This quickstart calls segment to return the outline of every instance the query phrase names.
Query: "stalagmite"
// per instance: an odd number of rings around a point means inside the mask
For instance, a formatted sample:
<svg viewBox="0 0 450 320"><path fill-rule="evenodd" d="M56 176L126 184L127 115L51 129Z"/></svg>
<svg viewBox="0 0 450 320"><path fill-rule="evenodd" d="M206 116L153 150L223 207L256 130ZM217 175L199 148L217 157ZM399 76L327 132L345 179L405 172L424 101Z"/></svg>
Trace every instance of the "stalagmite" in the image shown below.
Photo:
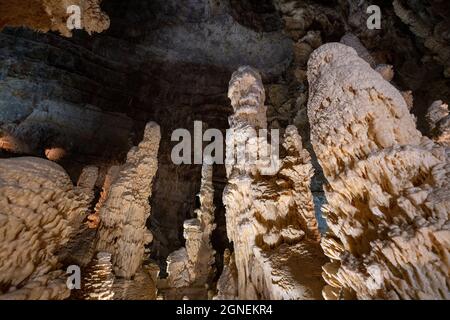
<svg viewBox="0 0 450 320"><path fill-rule="evenodd" d="M227 136L227 158L226 164L228 184L224 191L223 199L226 209L227 231L229 239L233 242L235 259L238 277L238 299L309 299L320 298L320 292L323 286L320 275L320 267L324 258L319 245L320 236L314 214L313 200L309 187L313 171L308 152L304 150L296 128L292 126L288 127L285 134L283 146L287 154L281 161L276 154L256 159L257 155L268 155L267 150L276 148L276 140L272 145L266 144L263 136L251 136L252 132L267 128L266 109L264 105L265 95L261 78L257 71L249 67L241 67L232 77L229 88L229 97L235 113L229 119L232 134ZM237 155L228 151L236 149ZM246 155L244 162L240 155Z"/></svg>
<svg viewBox="0 0 450 320"><path fill-rule="evenodd" d="M202 176L201 189L199 195L201 206L196 211L196 218L185 221L184 226L184 237L186 240L186 246L172 253L168 258L168 265L167 270L169 275L168 280L169 286L173 288L192 287L205 287L214 274L213 265L215 261L214 257L215 253L211 243L211 235L216 226L214 223L214 212L215 208L213 203L214 195L214 191L212 182L213 170L212 165L205 164L202 168Z"/></svg>
<svg viewBox="0 0 450 320"><path fill-rule="evenodd" d="M45 32L52 31L57 31L67 37L71 37L73 31L68 28L67 19L74 11L68 9L74 5L80 8L81 27L90 34L94 32L101 32L109 28L110 21L108 16L101 10L100 6L101 0L19 0L0 0L0 11L3 13L0 21L0 30L6 26L19 27L25 26L37 31Z"/></svg>
<svg viewBox="0 0 450 320"><path fill-rule="evenodd" d="M437 142L448 147L450 146L450 116L448 106L441 101L435 101L429 108L426 116L431 132L433 139Z"/></svg>
<svg viewBox="0 0 450 320"><path fill-rule="evenodd" d="M324 209L330 230L322 241L322 247L331 261L323 267L325 280L328 284L323 291L325 299L450 299L450 292L448 282L449 271L450 227L449 221L450 205L450 163L444 149L420 134L401 94L367 63L360 58L354 49L338 43L331 43L322 46L313 53L308 64L308 78L310 86L310 96L308 104L308 114L311 126L311 139L314 149L328 182L325 188L328 204Z"/></svg>
<svg viewBox="0 0 450 320"><path fill-rule="evenodd" d="M67 277L63 271L58 252L67 244L82 217L86 214L88 202L85 196L77 192L66 172L58 165L47 160L35 158L0 159L0 299L65 299L71 294L66 284Z"/></svg>
<svg viewBox="0 0 450 320"><path fill-rule="evenodd" d="M153 122L149 122L146 126L143 139L140 144L129 151L126 163L120 167L120 171L112 182L107 197L99 211L101 224L99 229L97 250L111 253L112 257L115 275L129 279L133 276L141 265L144 253L144 245L151 242L152 237L150 232L146 227L146 221L150 214L149 198L152 192L152 182L158 167L157 157L161 135L159 126Z"/></svg>
<svg viewBox="0 0 450 320"><path fill-rule="evenodd" d="M112 271L111 254L104 252L99 252L94 260L92 265L88 268L87 272L87 276L83 279L84 289L83 287L84 299L89 300L111 300L114 296L114 291L113 293L112 288L114 281L114 275Z"/></svg>
<svg viewBox="0 0 450 320"><path fill-rule="evenodd" d="M224 253L224 268L222 273L217 283L217 294L214 298L214 300L233 300L237 299L238 295L238 273L235 262L234 254L230 253L229 249L226 249Z"/></svg>

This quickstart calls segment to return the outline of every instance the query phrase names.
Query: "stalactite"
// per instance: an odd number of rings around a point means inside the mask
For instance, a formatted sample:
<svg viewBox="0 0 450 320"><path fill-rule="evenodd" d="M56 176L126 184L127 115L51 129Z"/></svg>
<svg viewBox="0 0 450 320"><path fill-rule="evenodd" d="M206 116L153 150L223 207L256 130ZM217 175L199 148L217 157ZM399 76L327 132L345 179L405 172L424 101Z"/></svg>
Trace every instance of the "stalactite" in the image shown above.
<svg viewBox="0 0 450 320"><path fill-rule="evenodd" d="M0 299L63 299L71 295L66 283L65 271L61 270L62 266L59 254L78 227L80 221L87 211L88 203L87 196L77 192L66 172L58 165L49 161L35 158L0 159Z"/></svg>
<svg viewBox="0 0 450 320"><path fill-rule="evenodd" d="M143 139L140 144L129 151L126 163L120 167L120 171L112 182L106 199L99 210L100 221L97 250L111 253L113 257L114 275L129 279L134 275L142 263L144 252L144 245L152 241L152 235L146 227L146 221L150 214L149 198L152 192L152 182L157 170L158 164L157 158L161 135L159 126L153 122L149 122L146 126Z"/></svg>
<svg viewBox="0 0 450 320"><path fill-rule="evenodd" d="M311 138L314 149L328 182L325 188L328 204L324 207L330 231L322 240L322 247L331 261L323 267L325 280L328 284L323 292L326 299L449 299L448 281L450 238L449 217L450 209L449 188L450 170L448 157L444 149L420 134L401 94L358 56L355 50L342 44L330 43L319 48L312 55L308 64L308 78L310 86L310 98L308 104L308 114L311 126Z"/></svg>
<svg viewBox="0 0 450 320"><path fill-rule="evenodd" d="M238 273L238 297L242 299L309 299L318 298L323 285L319 276L321 261L325 261L318 242L320 238L314 214L313 200L309 187L313 171L308 152L303 149L300 137L295 127L291 126L285 131L284 146L287 155L282 160L272 157L270 164L261 158L254 162L236 160L227 153L227 168L228 184L224 191L223 199L226 209L227 231L229 239L233 242L236 265ZM237 145L237 155L245 148L245 154L251 157L269 146L263 142L261 135L256 141L248 134L250 130L267 129L266 110L264 104L265 94L261 79L257 71L249 67L242 67L233 74L229 89L229 97L235 113L229 119L232 135L227 137L227 148L233 149Z"/></svg>

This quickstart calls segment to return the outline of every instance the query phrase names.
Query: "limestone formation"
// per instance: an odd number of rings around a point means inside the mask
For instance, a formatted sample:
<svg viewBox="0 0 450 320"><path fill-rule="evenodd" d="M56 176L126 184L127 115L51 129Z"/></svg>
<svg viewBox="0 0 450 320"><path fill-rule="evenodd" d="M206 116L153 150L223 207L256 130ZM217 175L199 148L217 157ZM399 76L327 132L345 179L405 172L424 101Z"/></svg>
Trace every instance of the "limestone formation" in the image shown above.
<svg viewBox="0 0 450 320"><path fill-rule="evenodd" d="M113 299L114 295L112 289L114 281L114 275L112 271L111 254L104 252L99 252L93 262L93 264L89 267L83 280L83 291L85 300L109 300Z"/></svg>
<svg viewBox="0 0 450 320"><path fill-rule="evenodd" d="M109 28L110 21L108 16L100 9L101 0L9 0L0 0L0 10L2 14L0 21L0 30L6 26L17 27L27 27L40 32L56 31L67 37L71 37L72 32L67 25L67 19L74 12L67 9L74 4L80 8L81 20L81 27L91 34L95 32L99 33Z"/></svg>
<svg viewBox="0 0 450 320"><path fill-rule="evenodd" d="M238 297L238 273L235 262L234 254L230 253L229 249L226 249L224 253L224 268L222 273L217 283L217 294L214 298L214 300L236 300Z"/></svg>
<svg viewBox="0 0 450 320"><path fill-rule="evenodd" d="M314 214L313 201L309 186L313 171L308 152L302 148L301 139L295 127L287 127L283 146L287 154L281 161L276 154L267 150L276 148L275 144L269 145L263 136L251 136L252 130L266 129L267 125L264 102L265 95L261 79L257 71L249 67L242 67L234 73L230 82L229 97L235 113L229 119L232 135L227 136L227 153L226 166L228 178L228 184L224 191L223 199L226 210L227 233L234 246L234 253L238 279L238 299L310 299L319 298L322 284L319 274L321 261L324 261L318 242L320 237ZM247 156L241 159L240 154ZM230 153L233 148L236 152Z"/></svg>
<svg viewBox="0 0 450 320"><path fill-rule="evenodd" d="M216 262L214 257L215 253L211 243L211 235L216 226L214 223L214 213L215 207L213 203L214 191L212 181L213 169L212 165L204 164L202 168L202 178L201 189L199 195L201 206L196 211L196 218L185 221L184 226L184 237L186 240L186 246L176 251L168 257L168 265L167 270L169 275L168 279L168 283L172 288L191 287L205 287L211 279L214 274L213 265Z"/></svg>
<svg viewBox="0 0 450 320"><path fill-rule="evenodd" d="M376 64L375 60L373 58L370 53L362 43L358 37L351 33L347 33L341 38L340 42L343 44L352 48L357 52L358 56L364 60L371 65L371 67L375 68Z"/></svg>
<svg viewBox="0 0 450 320"><path fill-rule="evenodd" d="M430 50L433 55L433 58L439 62L444 68L444 76L448 78L450 77L450 48L448 31L449 29L449 22L444 12L444 19L436 19L434 16L427 19L425 14L418 15L414 7L413 1L395 0L393 2L393 7L396 14L410 29L420 40L426 48ZM437 10L428 8L422 8L419 12L428 11L427 15ZM411 2L412 7L408 6ZM426 1L423 5L427 5Z"/></svg>
<svg viewBox="0 0 450 320"><path fill-rule="evenodd" d="M82 218L86 214L88 202L85 196L77 192L66 172L58 165L47 160L35 158L0 159L0 299L65 299L71 294L66 284L66 277L59 256L59 251L63 250L73 234L77 229Z"/></svg>
<svg viewBox="0 0 450 320"><path fill-rule="evenodd" d="M450 297L448 284L450 237L449 220L450 206L449 189L450 169L448 157L444 149L420 134L401 94L367 63L357 56L357 52L351 48L337 43L329 43L316 50L312 55L308 64L308 78L310 86L308 112L311 128L311 139L314 149L328 182L325 188L328 203L324 208L330 231L322 240L322 247L331 261L323 267L325 280L328 284L323 291L325 299L446 299Z"/></svg>
<svg viewBox="0 0 450 320"><path fill-rule="evenodd" d="M95 194L95 190L94 190L98 177L99 172L98 167L92 166L88 166L84 168L83 169L78 179L77 184L77 189L84 193L88 198L90 203L94 202Z"/></svg>
<svg viewBox="0 0 450 320"><path fill-rule="evenodd" d="M146 221L150 214L149 198L152 192L152 182L158 167L157 157L161 135L159 126L153 122L149 122L146 126L143 139L140 144L129 151L126 163L121 167L116 177L112 182L107 197L99 211L101 224L99 229L97 250L111 253L115 275L129 279L133 276L141 265L144 253L144 246L152 241L151 233L146 227Z"/></svg>
<svg viewBox="0 0 450 320"><path fill-rule="evenodd" d="M86 202L86 210L83 215L78 218L76 222L77 227L71 238L65 247L61 252L61 257L65 262L83 267L87 266L93 258L95 253L95 234L96 230L92 227L92 223L90 220L91 215L89 214L94 204L95 194L95 185L98 178L98 168L94 166L86 166L83 169L78 179L75 192L84 198Z"/></svg>
<svg viewBox="0 0 450 320"><path fill-rule="evenodd" d="M446 146L450 146L450 116L448 106L441 101L435 101L429 108L426 116L431 132L433 139L437 142Z"/></svg>

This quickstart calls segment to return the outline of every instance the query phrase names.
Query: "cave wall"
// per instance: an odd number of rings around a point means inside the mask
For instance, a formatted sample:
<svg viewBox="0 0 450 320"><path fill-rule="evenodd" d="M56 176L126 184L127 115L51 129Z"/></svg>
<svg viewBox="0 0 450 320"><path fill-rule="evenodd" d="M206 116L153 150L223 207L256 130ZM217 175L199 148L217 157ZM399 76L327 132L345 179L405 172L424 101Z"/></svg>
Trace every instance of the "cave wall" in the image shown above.
<svg viewBox="0 0 450 320"><path fill-rule="evenodd" d="M108 29L99 34L88 35L85 31L74 31L70 39L55 33L37 33L27 29L5 28L0 35L0 158L30 155L57 160L75 182L85 165L96 165L102 178L110 166L123 163L130 147L141 141L145 125L150 119L161 125L161 141L158 159L159 166L150 202L153 212L147 224L155 236L151 249L152 255L163 267L168 254L184 245L183 221L194 217L197 206L195 198L200 186L201 167L197 165L174 165L169 156L174 143L170 141L172 130L179 128L193 129L193 121L198 120L205 122L204 128L228 129L227 119L232 111L226 92L232 71L243 65L251 65L261 72L267 94L268 128L284 128L291 124L297 125L306 148L311 154L316 173L311 186L318 218L325 198L322 186L326 181L312 148L306 106L308 99L306 64L312 51L328 41L339 41L346 32L357 36L375 64L393 64L395 72L393 83L401 91L412 90L414 99L412 111L416 117L418 128L425 134L429 128L425 121L425 111L432 102L439 99L448 102L450 98L450 81L445 72L448 65L448 7L439 0L372 1L381 6L383 14L383 28L377 31L366 31L364 10L369 1L322 0L318 1L256 0L192 0L184 1L168 0L138 1L104 0L101 8L112 22ZM224 249L228 247L222 194L227 181L223 166L214 166L214 182L217 229L213 232L213 244L217 252L216 261L221 266ZM417 23L426 21L425 33L417 32ZM318 220L322 233L327 229L324 220ZM402 15L401 10L418 14ZM101 177L96 188L101 189ZM0 20L0 27L8 23Z"/></svg>
<svg viewBox="0 0 450 320"><path fill-rule="evenodd" d="M89 36L85 31L74 31L70 39L51 32L43 34L24 29L7 28L0 33L0 87L0 137L2 144L1 156L34 155L45 158L47 150L61 149L63 156L58 160L75 182L84 165L97 165L100 169L100 175L104 176L109 166L123 163L130 147L141 140L145 123L151 119L160 124L162 137L160 146L159 167L151 203L154 213L148 224L155 234L153 246L154 257L163 263L169 253L183 245L182 230L183 221L194 216L195 196L199 189L201 166L193 165L174 166L170 158L170 151L175 144L170 141L172 131L178 127L192 130L194 120L204 121L206 126L226 130L227 118L231 108L225 94L231 72L243 63L259 68L268 82L279 77L292 59L291 40L279 31L262 32L252 24L245 25L236 21L236 5L227 1L192 0L188 1L126 1L110 0L102 2L102 9L114 22L107 31ZM224 249L226 240L223 212L220 197L216 196L218 221L224 223L216 229L214 237L218 246ZM224 170L220 168L215 172L216 194L220 194L225 184Z"/></svg>

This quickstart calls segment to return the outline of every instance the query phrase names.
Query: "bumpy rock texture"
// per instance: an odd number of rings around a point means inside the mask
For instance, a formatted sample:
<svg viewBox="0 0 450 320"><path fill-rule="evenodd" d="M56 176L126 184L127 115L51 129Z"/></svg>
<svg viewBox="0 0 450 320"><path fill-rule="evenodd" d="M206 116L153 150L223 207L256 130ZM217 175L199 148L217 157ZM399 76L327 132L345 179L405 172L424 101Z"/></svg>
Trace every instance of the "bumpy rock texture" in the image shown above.
<svg viewBox="0 0 450 320"><path fill-rule="evenodd" d="M110 21L108 16L100 9L101 0L9 0L0 0L0 11L2 14L0 18L0 30L6 26L21 27L27 27L40 32L56 31L67 37L72 36L72 31L67 25L67 19L73 11L67 12L70 6L75 5L80 8L81 22L81 28L86 30L90 35L94 32L101 32L109 28Z"/></svg>
<svg viewBox="0 0 450 320"><path fill-rule="evenodd" d="M215 301L216 300L234 300L239 296L238 289L238 272L236 266L234 255L230 253L230 252L227 248L224 253L224 265L222 273L217 283L217 295L213 297Z"/></svg>
<svg viewBox="0 0 450 320"><path fill-rule="evenodd" d="M5 28L0 35L0 156L30 155L44 157L47 150L56 150L56 156L63 156L58 160L75 182L83 167L90 165L97 166L102 177L110 166L123 163L129 148L138 143L146 123L150 118L160 124L162 136L160 147L159 168L155 181L151 205L155 213L147 224L156 238L152 245L152 257L160 263L163 270L168 255L184 245L183 222L194 217L196 194L200 188L201 167L194 165L174 165L169 157L173 144L169 138L175 128L186 128L192 132L193 120L201 120L208 127L224 130L228 127L227 118L231 110L227 98L227 85L232 72L243 63L257 66L268 79L275 79L281 76L292 59L292 42L277 28L266 28L262 31L247 23L247 18L237 1L179 0L106 0L101 3L102 9L111 19L110 29L90 36L85 32L73 32L72 38L65 38L53 32L37 33L27 29ZM225 185L225 171L222 167L214 172L215 199L218 227L214 232L213 243L221 254L228 243L226 239L224 209L221 203L221 193ZM270 5L263 5L271 25L281 24ZM24 9L23 1L15 1ZM259 11L251 16L258 19Z"/></svg>
<svg viewBox="0 0 450 320"><path fill-rule="evenodd" d="M227 156L226 163L228 183L223 196L226 212L228 238L234 243L234 253L238 279L237 291L239 299L310 299L319 298L322 285L320 275L320 264L324 259L318 243L320 236L314 214L314 207L309 185L313 172L309 154L302 148L301 139L294 127L287 127L284 140L285 157L281 160L271 146L258 130L267 128L266 109L264 105L265 95L260 76L257 71L249 67L242 67L233 74L228 93L235 113L230 117L231 134L227 136ZM259 136L252 135L254 129ZM259 158L248 158L259 154Z"/></svg>
<svg viewBox="0 0 450 320"><path fill-rule="evenodd" d="M401 94L358 56L355 50L342 44L332 43L321 47L313 53L308 64L308 78L310 86L310 96L308 104L308 114L311 125L311 138L314 149L328 182L325 188L328 204L324 208L330 231L322 240L322 247L331 261L323 267L325 280L328 284L323 292L326 299L378 298L387 299L449 299L448 277L450 241L449 217L450 211L450 164L446 150L420 134Z"/></svg>
<svg viewBox="0 0 450 320"><path fill-rule="evenodd" d="M112 288L114 281L114 275L112 271L111 254L104 252L99 252L96 257L93 261L91 266L87 269L86 274L87 274L83 280L84 289L83 289L84 299L89 300L111 300L114 296L114 291L113 293Z"/></svg>
<svg viewBox="0 0 450 320"><path fill-rule="evenodd" d="M444 74L448 79L450 76L450 21L448 18L449 9L443 1L430 1L430 3L410 0L394 0L393 3L394 10L397 15L410 29L420 40L423 44L431 53L433 58L439 62L444 68Z"/></svg>
<svg viewBox="0 0 450 320"><path fill-rule="evenodd" d="M66 281L65 271L61 270L62 266L59 255L71 238L73 232L77 230L87 210L88 203L86 197L75 189L67 174L60 166L49 161L35 158L0 159L0 299L60 299L67 298L70 294Z"/></svg>
<svg viewBox="0 0 450 320"><path fill-rule="evenodd" d="M133 279L129 280L124 278L116 279L113 285L112 290L114 293L114 300L155 300L157 291L156 284L156 279L153 275L153 271L146 266L142 266L142 268L139 268L136 272Z"/></svg>
<svg viewBox="0 0 450 320"><path fill-rule="evenodd" d="M214 257L215 253L211 243L211 235L216 226L214 223L214 212L215 208L213 203L214 191L212 183L213 171L213 166L204 164L202 170L202 178L201 189L199 195L201 206L196 212L197 218L186 220L184 224L184 237L186 240L186 246L169 255L167 271L168 273L168 284L171 288L194 287L206 287L214 275L213 264L216 262Z"/></svg>
<svg viewBox="0 0 450 320"><path fill-rule="evenodd" d="M112 253L112 258L115 275L129 279L134 275L142 263L144 254L144 246L152 241L152 235L146 227L146 221L150 214L149 198L152 192L152 182L158 167L157 157L161 135L159 126L153 122L149 122L145 128L143 140L138 146L131 149L128 154L126 163L122 166L111 186L108 195L99 212L101 223L98 237L97 250Z"/></svg>
<svg viewBox="0 0 450 320"><path fill-rule="evenodd" d="M442 101L435 101L428 110L427 115L427 119L431 134L434 140L448 147L450 146L450 115L448 105L443 103Z"/></svg>

